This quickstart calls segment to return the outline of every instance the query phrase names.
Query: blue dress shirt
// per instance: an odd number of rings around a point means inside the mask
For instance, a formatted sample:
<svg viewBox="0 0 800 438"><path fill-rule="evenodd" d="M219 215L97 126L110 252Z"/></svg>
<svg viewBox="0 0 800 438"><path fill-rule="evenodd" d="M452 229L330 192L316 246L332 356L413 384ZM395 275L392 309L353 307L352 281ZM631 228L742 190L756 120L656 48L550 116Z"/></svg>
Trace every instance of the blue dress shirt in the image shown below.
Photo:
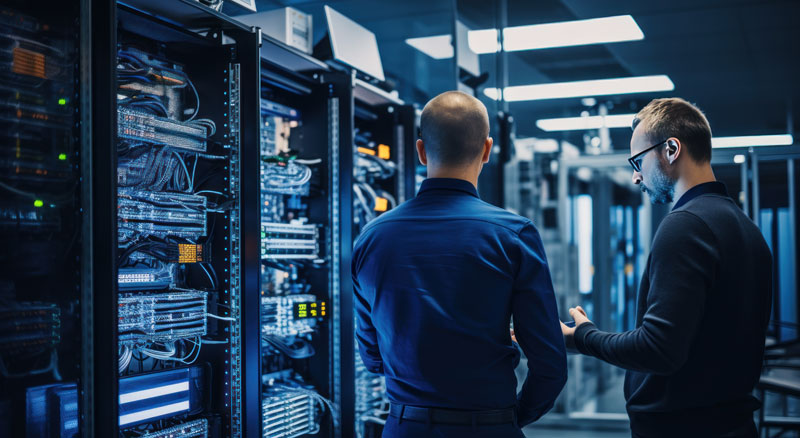
<svg viewBox="0 0 800 438"><path fill-rule="evenodd" d="M366 226L355 245L352 263L358 348L367 370L386 376L387 395L392 402L407 405L468 410L498 409L516 407L519 426L535 421L552 407L567 378L566 355L551 278L540 236L531 221L481 201L474 186L463 179L433 178L424 181L417 197L384 214ZM516 339L528 359L528 375L520 393L516 394L515 366L520 354L510 339L509 323L513 315Z"/></svg>

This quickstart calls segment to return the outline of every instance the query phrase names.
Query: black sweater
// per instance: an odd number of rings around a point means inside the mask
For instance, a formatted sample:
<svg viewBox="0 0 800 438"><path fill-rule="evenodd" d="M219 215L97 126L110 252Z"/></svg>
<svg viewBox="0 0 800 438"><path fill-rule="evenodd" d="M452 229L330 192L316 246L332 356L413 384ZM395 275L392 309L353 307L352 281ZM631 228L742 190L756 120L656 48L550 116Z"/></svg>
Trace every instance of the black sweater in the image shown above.
<svg viewBox="0 0 800 438"><path fill-rule="evenodd" d="M633 431L646 436L675 436L701 432L708 436L719 436L735 427L737 421L752 421L752 412L758 405L751 395L761 371L766 329L771 309L771 255L760 231L726 194L724 185L715 182L699 185L687 192L658 228L641 282L635 330L623 333L605 333L589 322L577 328L574 340L579 351L628 370L625 381L625 397Z"/></svg>

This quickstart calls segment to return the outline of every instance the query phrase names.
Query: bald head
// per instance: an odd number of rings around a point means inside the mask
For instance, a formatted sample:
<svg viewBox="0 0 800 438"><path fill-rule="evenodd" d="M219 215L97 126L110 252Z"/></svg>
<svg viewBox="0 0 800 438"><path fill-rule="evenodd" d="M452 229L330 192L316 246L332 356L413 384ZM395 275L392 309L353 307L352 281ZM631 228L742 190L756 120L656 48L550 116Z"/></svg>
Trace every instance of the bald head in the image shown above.
<svg viewBox="0 0 800 438"><path fill-rule="evenodd" d="M437 96L427 103L422 112L420 123L420 133L429 161L443 167L458 167L473 163L482 155L484 145L489 133L489 122L487 108L477 99L460 91L448 91Z"/></svg>

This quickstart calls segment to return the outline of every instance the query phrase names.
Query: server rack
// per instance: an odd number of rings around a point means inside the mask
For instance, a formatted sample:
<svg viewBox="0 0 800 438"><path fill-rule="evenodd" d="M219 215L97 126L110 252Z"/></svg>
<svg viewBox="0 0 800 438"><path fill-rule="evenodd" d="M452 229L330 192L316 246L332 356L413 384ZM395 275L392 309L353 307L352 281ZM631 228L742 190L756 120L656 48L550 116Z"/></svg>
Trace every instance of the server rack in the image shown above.
<svg viewBox="0 0 800 438"><path fill-rule="evenodd" d="M81 16L81 3L71 2L43 8L41 2L9 1L0 6L0 162L0 235L3 243L0 253L0 386L0 436L36 436L61 425L50 420L61 412L45 412L40 401L47 396L78 405L85 405L85 400L78 400L77 386L84 390L88 373L85 351L90 347L80 325L91 296L87 286L89 265L84 249L90 241L85 213L88 142L82 127L86 119L86 89L82 85L80 72L85 59L79 38L84 21ZM79 430L78 417L66 426L68 432ZM71 382L70 391L64 391L64 382Z"/></svg>
<svg viewBox="0 0 800 438"><path fill-rule="evenodd" d="M354 156L353 177L353 237L356 238L367 223L413 196L415 191L415 109L370 84L356 79L354 83L355 108L354 113L354 133L352 151ZM355 436L359 438L380 437L388 414L389 402L385 392L385 379L367 371L356 349L353 353L354 365L354 421Z"/></svg>
<svg viewBox="0 0 800 438"><path fill-rule="evenodd" d="M69 32L62 42L72 58L62 108L50 114L65 116L66 126L44 128L45 135L65 131L57 160L67 162L60 186L45 178L32 181L42 199L34 199L33 208L51 208L51 213L30 216L42 222L57 215L71 240L50 238L67 246L66 262L54 270L48 264L26 278L25 256L42 248L26 229L19 205L3 205L3 233L19 252L3 253L10 262L3 271L2 306L8 306L43 281L55 288L40 288L36 300L53 299L47 311L60 321L61 337L44 351L58 351L58 374L14 381L4 376L1 431L10 436L220 436L263 436L276 381L294 380L296 393L311 405L329 404L326 411L313 407L321 436L347 437L356 435L355 357L350 270L353 229L354 134L356 99L366 111L380 111L380 121L367 119L393 149L413 136L413 127L403 123L410 107L364 104L363 88L348 74L330 71L325 65L265 37L259 64L260 33L194 1L127 0L119 3L86 0L44 12L18 1L19 10L52 20L49 32ZM315 255L302 270L308 294L270 294L276 297L312 295L289 306L290 313L300 311L299 304L327 306L307 344L317 352L312 359L275 359L278 344L264 339L263 297L271 297L263 274L262 223L270 213L263 208L261 130L264 101L297 106L304 127L290 142L304 158L320 159L311 165L313 193L283 200L296 215L304 214L316 234ZM412 194L412 175L394 177L386 192L400 202ZM9 184L5 173L1 182L17 191L10 204L29 198L25 182ZM395 166L410 162L407 151L392 157ZM39 169L48 169L54 158L40 159ZM184 325L164 324L163 315ZM0 335L13 335L5 324Z"/></svg>
<svg viewBox="0 0 800 438"><path fill-rule="evenodd" d="M277 422L271 417L283 412L277 407L284 406L273 390L289 380L296 386L303 385L330 401L333 411L317 419L321 436L342 437L365 436L365 417L375 413L363 408L371 402L363 398L366 377L356 353L350 264L353 241L366 221L363 206L367 203L370 218L405 200L414 195L414 169L415 109L347 73L332 71L327 65L266 36L262 48L262 195L262 234L264 265L262 269L262 316L265 330L292 340L305 336L314 348L313 356L287 359L286 351L276 355L274 339L262 345L264 381L265 437L277 436L266 426ZM325 298L327 313L310 327L299 317L300 305L320 305ZM363 201L366 190L378 191L385 203L376 197ZM272 316L281 305L293 313L277 317ZM301 428L286 435L299 436L310 430ZM379 427L368 429L369 434L381 434ZM365 186L359 197L353 191ZM339 421L327 420L330 414ZM377 396L385 402L382 392Z"/></svg>
<svg viewBox="0 0 800 438"><path fill-rule="evenodd" d="M340 335L353 329L343 314L351 305L349 278L350 231L348 225L351 221L349 188L351 180L352 157L342 145L351 142L352 89L349 75L330 71L326 65L265 35L262 48L261 119L261 163L262 279L262 375L263 437L291 437L315 434L327 437L352 436L352 390L342 382L352 382L352 341Z"/></svg>
<svg viewBox="0 0 800 438"><path fill-rule="evenodd" d="M93 212L95 245L94 284L95 379L93 428L83 434L89 436L255 436L259 430L258 390L258 302L258 190L254 185L241 183L258 177L258 163L243 158L257 154L258 124L258 33L192 1L158 2L133 0L109 5L92 5L93 115Z"/></svg>

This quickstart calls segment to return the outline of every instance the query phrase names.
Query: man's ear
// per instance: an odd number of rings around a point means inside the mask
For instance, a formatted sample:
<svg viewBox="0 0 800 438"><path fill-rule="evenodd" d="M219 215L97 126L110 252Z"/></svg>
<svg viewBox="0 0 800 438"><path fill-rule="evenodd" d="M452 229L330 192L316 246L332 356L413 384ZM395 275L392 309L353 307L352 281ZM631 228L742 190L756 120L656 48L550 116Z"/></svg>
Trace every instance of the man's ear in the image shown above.
<svg viewBox="0 0 800 438"><path fill-rule="evenodd" d="M488 137L485 141L481 161L483 164L488 163L489 159L490 159L493 143L493 139L492 137Z"/></svg>
<svg viewBox="0 0 800 438"><path fill-rule="evenodd" d="M666 157L669 164L673 164L679 156L682 150L682 145L679 139L675 138L671 138L667 140L667 149L666 147L667 155Z"/></svg>
<svg viewBox="0 0 800 438"><path fill-rule="evenodd" d="M423 166L427 166L427 158L425 149L424 144L422 139L418 139L416 142L416 148L418 156L418 158L420 162Z"/></svg>

